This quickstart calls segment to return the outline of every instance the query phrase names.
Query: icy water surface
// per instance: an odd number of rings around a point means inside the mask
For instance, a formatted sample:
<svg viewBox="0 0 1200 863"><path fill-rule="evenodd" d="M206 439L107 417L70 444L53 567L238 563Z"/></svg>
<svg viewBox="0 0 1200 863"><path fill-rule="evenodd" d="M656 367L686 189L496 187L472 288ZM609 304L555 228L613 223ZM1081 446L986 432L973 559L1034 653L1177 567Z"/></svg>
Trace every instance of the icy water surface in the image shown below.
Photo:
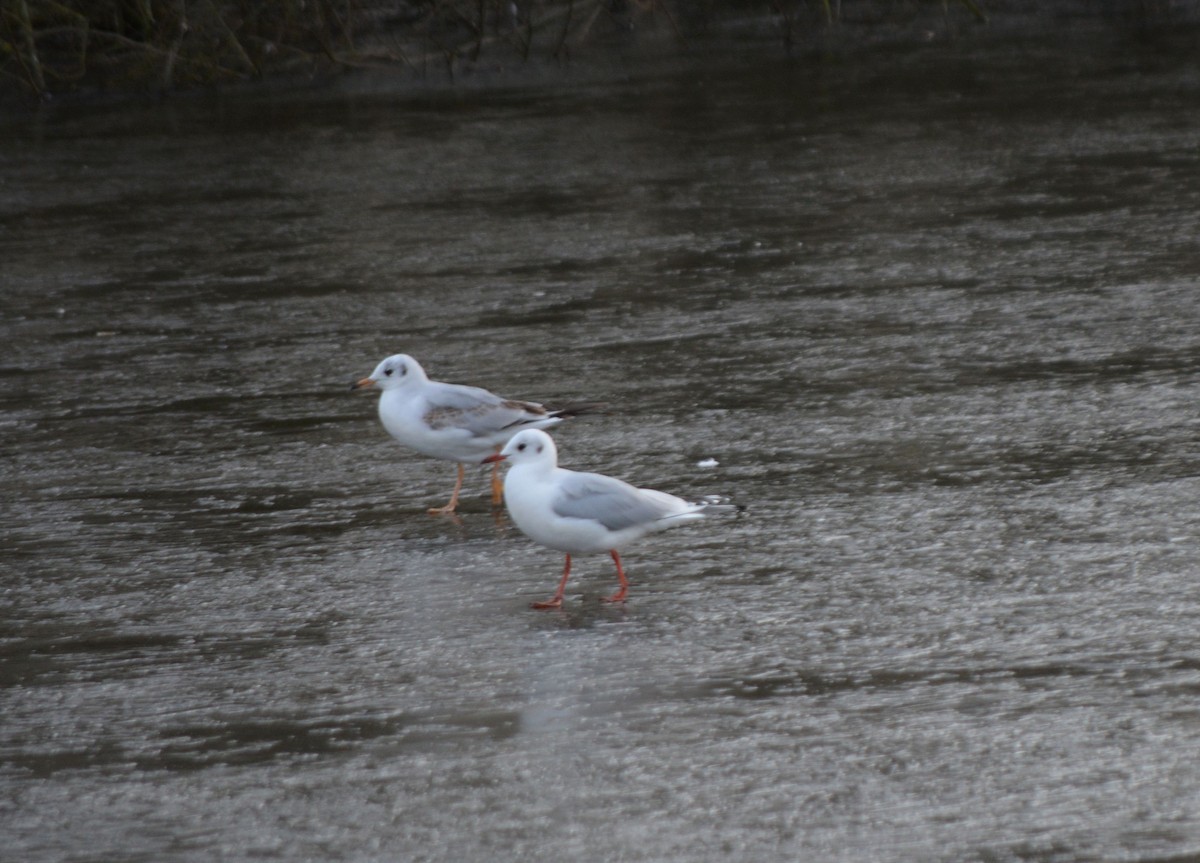
<svg viewBox="0 0 1200 863"><path fill-rule="evenodd" d="M150 107L67 108L8 123L0 150L4 539L0 633L0 857L15 861L985 861L1184 860L1200 854L1200 456L1196 374L1200 369L1200 82L1192 56L1103 36L1080 46L942 44L786 61L773 45L739 61L526 87L179 99ZM562 558L525 540L486 502L486 472L472 468L460 520L426 515L450 493L454 467L408 455L381 431L372 399L347 387L397 350L416 355L435 376L536 400L606 400L612 413L575 420L556 434L564 462L689 496L731 494L748 512L661 535L624 553L634 588L624 607L601 605L614 580L607 558L580 559L561 614L527 608L552 592Z"/></svg>

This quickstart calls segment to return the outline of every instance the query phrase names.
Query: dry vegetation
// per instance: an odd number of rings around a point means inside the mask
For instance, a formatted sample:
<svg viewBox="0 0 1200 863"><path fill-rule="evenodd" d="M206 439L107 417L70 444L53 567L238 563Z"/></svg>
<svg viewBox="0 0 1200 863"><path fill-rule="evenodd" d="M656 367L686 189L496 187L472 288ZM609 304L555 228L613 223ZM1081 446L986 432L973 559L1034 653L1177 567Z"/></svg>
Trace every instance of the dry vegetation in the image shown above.
<svg viewBox="0 0 1200 863"><path fill-rule="evenodd" d="M687 34L702 29L717 16L757 18L778 29L784 45L811 31L834 27L868 7L877 15L902 17L916 9L939 9L967 20L985 20L978 0L4 0L0 5L0 90L44 96L76 90L159 91L226 83L282 73L318 73L365 67L392 68L426 74L435 69L455 74L465 65L478 62L508 63L537 57L563 60L582 47L653 26L674 44L687 44Z"/></svg>
<svg viewBox="0 0 1200 863"><path fill-rule="evenodd" d="M399 67L425 72L434 64L452 69L462 61L478 60L488 48L503 46L505 56L527 57L534 51L560 57L596 30L626 27L641 15L655 15L671 22L673 12L663 0L648 0L614 3L609 0L395 0L96 0L6 0L0 7L0 86L45 94L85 87L103 89L169 89L246 79L273 73L361 67Z"/></svg>

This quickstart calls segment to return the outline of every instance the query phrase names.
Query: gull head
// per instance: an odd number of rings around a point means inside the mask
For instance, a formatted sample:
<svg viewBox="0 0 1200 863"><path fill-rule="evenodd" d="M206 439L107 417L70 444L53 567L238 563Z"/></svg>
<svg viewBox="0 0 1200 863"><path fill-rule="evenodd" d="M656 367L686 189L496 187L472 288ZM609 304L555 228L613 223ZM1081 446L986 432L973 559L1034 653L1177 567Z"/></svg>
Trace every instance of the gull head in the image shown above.
<svg viewBox="0 0 1200 863"><path fill-rule="evenodd" d="M499 453L489 457L484 462L507 460L515 467L524 464L544 464L554 467L557 463L557 450L553 439L546 433L538 429L526 429L513 436Z"/></svg>
<svg viewBox="0 0 1200 863"><path fill-rule="evenodd" d="M423 369L412 357L405 354L396 354L383 360L369 376L358 381L351 386L352 390L371 387L386 391L424 383L427 379Z"/></svg>

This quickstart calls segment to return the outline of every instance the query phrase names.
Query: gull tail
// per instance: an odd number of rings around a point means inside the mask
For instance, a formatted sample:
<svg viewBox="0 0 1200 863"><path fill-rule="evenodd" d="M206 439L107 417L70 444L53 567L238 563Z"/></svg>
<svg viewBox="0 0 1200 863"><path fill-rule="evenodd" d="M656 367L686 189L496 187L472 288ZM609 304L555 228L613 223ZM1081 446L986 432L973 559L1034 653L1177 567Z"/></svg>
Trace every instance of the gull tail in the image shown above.
<svg viewBox="0 0 1200 863"><path fill-rule="evenodd" d="M602 402L578 402L574 403L568 403L561 406L546 406L547 414L553 417L572 417L592 413L604 413L607 409L609 404Z"/></svg>
<svg viewBox="0 0 1200 863"><path fill-rule="evenodd" d="M716 495L708 495L694 504L698 507L695 511L705 514L736 513L746 512L747 506L732 502L730 498Z"/></svg>
<svg viewBox="0 0 1200 863"><path fill-rule="evenodd" d="M656 491L679 509L662 517L660 521L668 525L673 525L704 518L710 515L720 514L741 513L747 508L743 505L726 502L729 498L710 495L698 501L692 502ZM642 489L643 494L652 490Z"/></svg>

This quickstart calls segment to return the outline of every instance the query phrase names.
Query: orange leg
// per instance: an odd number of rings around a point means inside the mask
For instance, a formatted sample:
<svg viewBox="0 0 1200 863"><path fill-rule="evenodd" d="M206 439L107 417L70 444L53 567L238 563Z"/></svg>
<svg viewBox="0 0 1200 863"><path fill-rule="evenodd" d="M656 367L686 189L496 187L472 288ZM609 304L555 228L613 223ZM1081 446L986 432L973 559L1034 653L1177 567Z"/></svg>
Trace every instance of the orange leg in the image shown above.
<svg viewBox="0 0 1200 863"><path fill-rule="evenodd" d="M459 495L464 479L465 471L464 464L458 464L457 480L450 500L446 505L436 508L432 508L428 510L429 514L436 515L450 514L456 511Z"/></svg>
<svg viewBox="0 0 1200 863"><path fill-rule="evenodd" d="M503 484L499 472L499 462L495 462L493 465L491 481L492 497L492 502L493 506L500 506L503 502ZM500 452L500 447L496 447L496 452Z"/></svg>
<svg viewBox="0 0 1200 863"><path fill-rule="evenodd" d="M615 603L624 602L627 596L629 584L625 574L618 554L616 550L612 550L610 553L616 565L617 574L619 583L619 590L614 594L603 599L603 601Z"/></svg>
<svg viewBox="0 0 1200 863"><path fill-rule="evenodd" d="M571 563L571 556L567 554L563 574L553 597L547 601L531 603L531 608L540 609L554 609L561 608L563 602L566 584L570 573Z"/></svg>

